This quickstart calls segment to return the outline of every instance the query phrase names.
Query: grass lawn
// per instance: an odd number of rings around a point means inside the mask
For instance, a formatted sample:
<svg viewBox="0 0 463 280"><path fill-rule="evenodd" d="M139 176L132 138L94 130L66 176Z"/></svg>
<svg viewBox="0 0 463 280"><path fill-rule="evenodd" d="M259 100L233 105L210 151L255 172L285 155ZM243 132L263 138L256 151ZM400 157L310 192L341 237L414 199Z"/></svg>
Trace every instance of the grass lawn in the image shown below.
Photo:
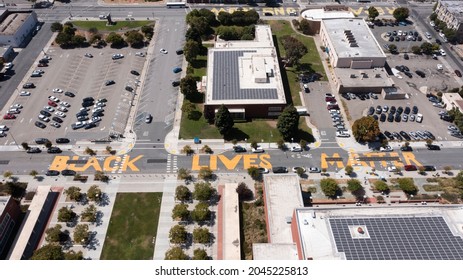
<svg viewBox="0 0 463 280"><path fill-rule="evenodd" d="M155 237L157 233L158 222L162 197L162 193L118 193L116 198L101 256L100 260L148 260L152 259L154 251L153 237Z"/></svg>
<svg viewBox="0 0 463 280"><path fill-rule="evenodd" d="M73 24L77 27L88 30L93 27L97 29L99 31L122 31L119 29L124 29L122 30L128 29L137 28L141 27L145 25L149 25L155 23L152 21L119 21L115 23L116 24L110 26L106 26L106 20L102 20L100 21L72 21Z"/></svg>
<svg viewBox="0 0 463 280"><path fill-rule="evenodd" d="M316 72L323 75L322 80L327 80L325 72L314 41L313 38L300 35L295 33L291 26L290 22L281 20L275 21L268 21L272 29L272 32L276 38L276 44L279 55L279 57L285 57L286 53L280 39L283 36L290 35L296 38L304 44L308 48L308 53L304 56L302 58L300 62L300 69L296 69L293 67L288 67L285 72L282 68L282 75L287 76L283 78L285 89L290 91L294 106L298 106L302 105L300 100L299 91L301 91L298 80L298 74L304 72Z"/></svg>

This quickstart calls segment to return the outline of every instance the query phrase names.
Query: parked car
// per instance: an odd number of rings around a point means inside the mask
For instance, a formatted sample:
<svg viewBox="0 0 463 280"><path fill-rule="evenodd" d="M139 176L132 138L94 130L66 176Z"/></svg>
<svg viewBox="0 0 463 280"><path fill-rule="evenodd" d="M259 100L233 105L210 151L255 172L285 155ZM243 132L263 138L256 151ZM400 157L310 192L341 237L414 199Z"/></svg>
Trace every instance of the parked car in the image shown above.
<svg viewBox="0 0 463 280"><path fill-rule="evenodd" d="M57 138L56 141L56 143L62 144L64 143L68 143L71 141L67 138Z"/></svg>
<svg viewBox="0 0 463 280"><path fill-rule="evenodd" d="M258 146L256 148L252 148L252 153L264 153L265 151L262 147Z"/></svg>
<svg viewBox="0 0 463 280"><path fill-rule="evenodd" d="M41 149L37 147L32 147L28 149L27 152L28 153L41 153Z"/></svg>
<svg viewBox="0 0 463 280"><path fill-rule="evenodd" d="M288 173L288 169L285 167L273 167L272 169L273 173Z"/></svg>
<svg viewBox="0 0 463 280"><path fill-rule="evenodd" d="M45 175L48 176L57 176L61 173L59 171L55 170L48 170Z"/></svg>
<svg viewBox="0 0 463 280"><path fill-rule="evenodd" d="M233 148L234 152L239 153L246 152L247 150L243 147L239 145L235 145Z"/></svg>
<svg viewBox="0 0 463 280"><path fill-rule="evenodd" d="M440 147L437 145L429 144L428 146L427 144L427 149L430 150L440 150Z"/></svg>
<svg viewBox="0 0 463 280"><path fill-rule="evenodd" d="M76 174L77 173L73 170L65 169L61 171L61 175L66 176L75 176Z"/></svg>
<svg viewBox="0 0 463 280"><path fill-rule="evenodd" d="M407 171L416 171L417 169L418 168L414 165L404 165L404 170Z"/></svg>

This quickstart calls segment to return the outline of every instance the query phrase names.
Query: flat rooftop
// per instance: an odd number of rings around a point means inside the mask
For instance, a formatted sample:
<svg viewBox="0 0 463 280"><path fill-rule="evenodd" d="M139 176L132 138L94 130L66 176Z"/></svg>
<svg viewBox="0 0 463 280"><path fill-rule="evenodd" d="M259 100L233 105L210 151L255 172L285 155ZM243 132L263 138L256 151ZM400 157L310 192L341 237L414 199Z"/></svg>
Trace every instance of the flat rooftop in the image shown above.
<svg viewBox="0 0 463 280"><path fill-rule="evenodd" d="M463 21L463 5L462 1L441 1L441 4L446 7L447 11L448 11L461 21Z"/></svg>
<svg viewBox="0 0 463 280"><path fill-rule="evenodd" d="M295 243L289 243L285 244L281 243L277 244L271 243L254 243L252 246L253 256L253 260L299 260L296 245Z"/></svg>
<svg viewBox="0 0 463 280"><path fill-rule="evenodd" d="M0 23L0 34L3 35L12 35L16 33L16 32L31 14L22 12L23 13L17 13L11 12L13 13L8 14L5 19L1 22Z"/></svg>
<svg viewBox="0 0 463 280"><path fill-rule="evenodd" d="M302 17L306 19L315 21L319 21L323 19L340 18L355 18L355 16L352 12L348 11L338 10L333 10L327 11L324 9L309 9L302 12Z"/></svg>
<svg viewBox="0 0 463 280"><path fill-rule="evenodd" d="M402 206L370 207L304 208L296 209L296 216L304 259L311 258L315 260L333 260L337 259L348 260L463 260L463 206L459 206Z"/></svg>
<svg viewBox="0 0 463 280"><path fill-rule="evenodd" d="M381 57L385 58L386 56L379 45L365 21L361 18L353 18L351 19L323 19L322 23L325 27L327 33L339 58L354 57L365 57L363 58ZM348 36L354 40L356 46L351 46L351 44L347 38Z"/></svg>
<svg viewBox="0 0 463 280"><path fill-rule="evenodd" d="M251 41L218 41L215 45L215 47L208 50L208 62L206 96L206 104L210 105L233 104L286 104L286 102L277 54L273 44L272 35L270 27L266 25L256 25L255 40Z"/></svg>
<svg viewBox="0 0 463 280"><path fill-rule="evenodd" d="M377 86L386 87L392 87L394 84L394 82L388 74L384 68L361 69L341 68L334 68L334 71L337 78L344 87L379 87Z"/></svg>
<svg viewBox="0 0 463 280"><path fill-rule="evenodd" d="M283 243L292 243L291 224L291 220L294 208L303 207L303 201L299 181L299 176L296 174L271 174L267 175L264 175L264 185L265 205L267 213L267 225L269 242L273 244Z"/></svg>

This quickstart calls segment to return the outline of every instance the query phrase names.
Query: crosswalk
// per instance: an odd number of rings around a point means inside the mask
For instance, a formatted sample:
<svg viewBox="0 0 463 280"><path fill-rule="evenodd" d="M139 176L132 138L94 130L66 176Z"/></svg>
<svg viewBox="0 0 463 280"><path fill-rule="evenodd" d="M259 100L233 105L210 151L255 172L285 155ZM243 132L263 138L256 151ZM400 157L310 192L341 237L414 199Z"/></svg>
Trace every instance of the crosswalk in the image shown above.
<svg viewBox="0 0 463 280"><path fill-rule="evenodd" d="M168 154L167 158L167 162L166 171L168 173L176 173L178 171L177 162L177 157L176 155Z"/></svg>
<svg viewBox="0 0 463 280"><path fill-rule="evenodd" d="M122 168L121 168L125 163L127 159L128 155L126 154L124 154L120 162L118 161L114 161L113 166L113 168L111 172L113 174L118 173L118 174L122 173Z"/></svg>

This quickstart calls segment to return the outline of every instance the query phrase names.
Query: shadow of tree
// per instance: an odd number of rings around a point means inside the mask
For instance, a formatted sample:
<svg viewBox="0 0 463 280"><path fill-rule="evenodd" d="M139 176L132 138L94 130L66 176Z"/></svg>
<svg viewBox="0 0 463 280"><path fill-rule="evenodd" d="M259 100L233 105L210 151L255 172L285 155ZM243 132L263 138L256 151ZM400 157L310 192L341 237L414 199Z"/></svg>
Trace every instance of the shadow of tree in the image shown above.
<svg viewBox="0 0 463 280"><path fill-rule="evenodd" d="M234 127L225 135L224 134L224 139L227 141L231 141L235 139L239 141L242 141L250 138L250 136L238 128Z"/></svg>

